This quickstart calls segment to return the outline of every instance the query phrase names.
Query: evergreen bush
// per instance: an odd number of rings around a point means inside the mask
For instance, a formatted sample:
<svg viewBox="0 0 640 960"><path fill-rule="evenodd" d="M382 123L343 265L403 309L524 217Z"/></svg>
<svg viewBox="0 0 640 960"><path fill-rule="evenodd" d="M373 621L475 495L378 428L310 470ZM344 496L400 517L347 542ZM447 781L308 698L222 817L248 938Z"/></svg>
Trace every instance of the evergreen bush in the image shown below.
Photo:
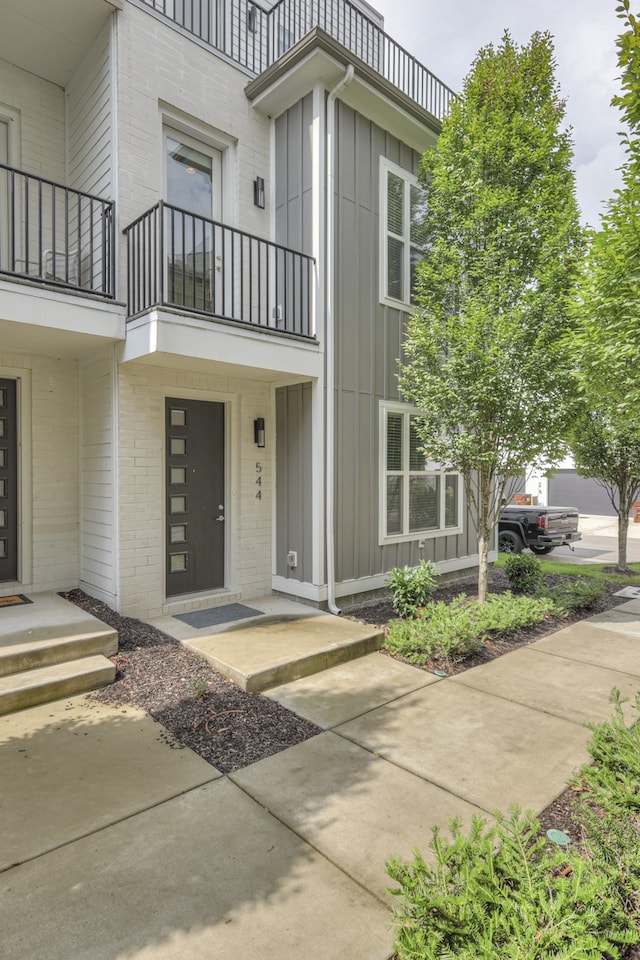
<svg viewBox="0 0 640 960"><path fill-rule="evenodd" d="M518 593L532 595L541 590L544 580L541 562L532 554L521 553L508 555L505 561L504 568L511 589Z"/></svg>
<svg viewBox="0 0 640 960"><path fill-rule="evenodd" d="M389 572L388 588L390 593L394 610L401 617L412 617L429 602L437 582L437 572L434 564L429 561L420 560L417 566L413 567L392 568Z"/></svg>

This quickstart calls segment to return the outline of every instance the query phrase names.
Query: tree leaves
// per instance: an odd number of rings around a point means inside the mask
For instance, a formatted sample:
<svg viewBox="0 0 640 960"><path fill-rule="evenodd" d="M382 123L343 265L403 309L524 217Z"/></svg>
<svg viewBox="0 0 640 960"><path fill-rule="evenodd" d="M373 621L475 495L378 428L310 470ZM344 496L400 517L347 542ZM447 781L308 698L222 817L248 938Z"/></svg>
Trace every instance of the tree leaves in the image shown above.
<svg viewBox="0 0 640 960"><path fill-rule="evenodd" d="M419 308L408 325L405 364L399 380L403 395L424 411L421 432L430 457L462 472L468 498L476 510L478 537L488 542L494 529L504 484L533 465L556 459L563 449L564 410L570 360L562 345L570 326L567 304L574 285L582 240L574 194L571 137L562 127L564 107L554 75L553 48L549 34L535 33L528 45L518 48L506 32L497 49L490 45L479 52L434 150L424 155L421 172L426 195L424 221L425 253L417 272L416 300Z"/></svg>

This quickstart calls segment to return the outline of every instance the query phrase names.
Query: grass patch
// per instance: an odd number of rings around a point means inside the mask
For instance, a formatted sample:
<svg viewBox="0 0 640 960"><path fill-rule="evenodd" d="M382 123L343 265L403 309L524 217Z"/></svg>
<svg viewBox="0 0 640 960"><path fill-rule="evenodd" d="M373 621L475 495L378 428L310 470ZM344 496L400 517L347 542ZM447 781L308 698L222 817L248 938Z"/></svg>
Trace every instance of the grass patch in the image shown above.
<svg viewBox="0 0 640 960"><path fill-rule="evenodd" d="M630 569L634 572L632 576L625 576L617 573L607 572L609 565L604 565L588 563L583 564L565 563L538 557L542 567L542 572L546 575L554 575L591 578L605 582L613 582L625 585L640 586L640 563L629 564ZM505 563L510 555L501 553L495 563L496 568L505 569Z"/></svg>

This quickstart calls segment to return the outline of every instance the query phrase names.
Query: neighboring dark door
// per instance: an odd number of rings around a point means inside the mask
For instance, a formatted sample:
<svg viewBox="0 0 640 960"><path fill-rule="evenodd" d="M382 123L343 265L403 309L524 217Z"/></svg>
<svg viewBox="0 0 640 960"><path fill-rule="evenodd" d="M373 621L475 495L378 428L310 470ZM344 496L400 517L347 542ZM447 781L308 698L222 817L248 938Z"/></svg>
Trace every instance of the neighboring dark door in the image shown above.
<svg viewBox="0 0 640 960"><path fill-rule="evenodd" d="M0 582L17 580L17 519L18 503L17 480L17 433L16 380L0 379Z"/></svg>
<svg viewBox="0 0 640 960"><path fill-rule="evenodd" d="M167 499L166 508L166 595L172 596L223 587L225 546L224 500L224 405L220 403L166 398L166 447L167 455L166 478Z"/></svg>

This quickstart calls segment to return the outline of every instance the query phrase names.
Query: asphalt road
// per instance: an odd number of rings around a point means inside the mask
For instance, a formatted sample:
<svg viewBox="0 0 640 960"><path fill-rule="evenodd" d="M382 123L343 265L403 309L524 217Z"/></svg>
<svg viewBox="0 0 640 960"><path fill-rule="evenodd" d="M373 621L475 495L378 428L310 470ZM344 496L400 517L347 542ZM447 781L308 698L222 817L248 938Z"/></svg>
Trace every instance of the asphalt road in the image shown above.
<svg viewBox="0 0 640 960"><path fill-rule="evenodd" d="M579 528L582 533L582 538L572 551L567 546L558 548L544 558L561 562L615 564L618 559L617 518L605 517L580 516ZM636 524L630 521L627 542L627 562L640 562L640 523Z"/></svg>

